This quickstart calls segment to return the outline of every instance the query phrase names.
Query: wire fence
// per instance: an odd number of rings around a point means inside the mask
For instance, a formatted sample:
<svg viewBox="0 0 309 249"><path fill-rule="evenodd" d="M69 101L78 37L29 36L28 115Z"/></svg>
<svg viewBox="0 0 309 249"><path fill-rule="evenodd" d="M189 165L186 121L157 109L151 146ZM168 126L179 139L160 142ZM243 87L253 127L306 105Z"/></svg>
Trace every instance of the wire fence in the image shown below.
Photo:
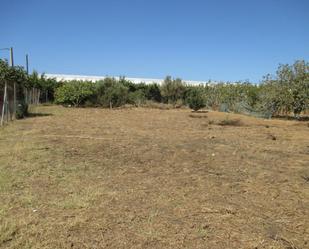
<svg viewBox="0 0 309 249"><path fill-rule="evenodd" d="M219 108L217 109L221 112L233 112L248 115L253 116L259 118L265 118L270 119L272 116L274 111L272 110L268 110L262 109L258 110L253 108L245 101L242 101L231 104L225 103L220 104Z"/></svg>
<svg viewBox="0 0 309 249"><path fill-rule="evenodd" d="M4 84L0 84L0 126L2 126L9 123L10 121L24 117L27 113L28 107L30 105L38 105L40 102L40 97L41 93L40 90L35 88L27 89L17 84L13 83L14 84L9 84L5 82Z"/></svg>

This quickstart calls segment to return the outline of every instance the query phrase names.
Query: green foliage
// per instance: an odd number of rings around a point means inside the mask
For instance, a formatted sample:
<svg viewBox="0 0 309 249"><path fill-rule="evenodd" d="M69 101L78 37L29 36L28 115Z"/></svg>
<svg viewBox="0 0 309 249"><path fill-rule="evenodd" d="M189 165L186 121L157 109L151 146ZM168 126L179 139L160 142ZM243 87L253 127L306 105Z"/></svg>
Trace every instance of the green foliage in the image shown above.
<svg viewBox="0 0 309 249"><path fill-rule="evenodd" d="M113 80L107 79L109 80L104 80L102 84L99 86L97 94L98 103L102 106L104 107L108 107L112 108L115 107L119 107L127 103L128 97L128 88L122 84L114 80Z"/></svg>
<svg viewBox="0 0 309 249"><path fill-rule="evenodd" d="M190 108L196 111L200 109L205 107L206 106L205 101L205 97L204 97L202 89L196 87L192 89L191 89L189 93L187 98L187 102Z"/></svg>
<svg viewBox="0 0 309 249"><path fill-rule="evenodd" d="M95 92L96 94L97 100L105 94L108 89L108 88L112 87L119 82L116 79L112 78L104 78L106 79L96 82L95 86L96 88Z"/></svg>
<svg viewBox="0 0 309 249"><path fill-rule="evenodd" d="M55 96L55 102L59 104L68 105L72 105L78 107L93 96L95 92L95 88L93 83L89 82L77 81L70 81L72 82L67 82L58 88L56 89Z"/></svg>
<svg viewBox="0 0 309 249"><path fill-rule="evenodd" d="M171 76L167 76L164 81L161 87L161 94L165 103L170 103L174 104L179 100L183 99L185 94L186 88L185 84L183 83L181 79L177 78L178 79L172 79Z"/></svg>
<svg viewBox="0 0 309 249"><path fill-rule="evenodd" d="M250 106L254 107L258 101L258 97L259 87L255 85L248 82L225 83L224 83L223 82L213 85L206 85L204 88L205 93L207 96L207 106L208 106L216 110L221 110L223 105L225 107L222 109L238 112L238 103L244 102L248 103Z"/></svg>
<svg viewBox="0 0 309 249"><path fill-rule="evenodd" d="M16 107L15 117L18 119L25 117L28 113L28 107L24 101L24 88L27 84L27 77L25 72L22 67L16 66L11 68L6 61L0 60L0 101L1 105L0 108L2 108L4 89L5 83L7 83L7 94L9 102L12 102L14 99L14 88L15 90L15 94L17 102Z"/></svg>
<svg viewBox="0 0 309 249"><path fill-rule="evenodd" d="M11 87L12 87L14 83L19 88L21 88L25 86L27 82L27 79L26 74L22 67L17 66L15 67L10 67L6 61L2 60L0 60L0 87L4 87L5 82L7 82L8 86Z"/></svg>
<svg viewBox="0 0 309 249"><path fill-rule="evenodd" d="M145 103L146 101L146 97L144 91L140 89L141 90L138 90L134 92L130 92L128 96L128 101L130 104L134 104L135 106L139 106Z"/></svg>
<svg viewBox="0 0 309 249"><path fill-rule="evenodd" d="M139 106L145 103L146 100L159 101L162 99L161 95L160 90L157 84L153 84L147 85L144 83L135 84L127 80L122 76L118 81L114 78L106 78L96 83L95 97L93 98L93 102L103 107L118 107L127 103Z"/></svg>
<svg viewBox="0 0 309 249"><path fill-rule="evenodd" d="M143 83L137 84L131 82L125 79L125 77L120 77L119 82L121 84L127 88L129 92L134 92L141 88L142 88Z"/></svg>
<svg viewBox="0 0 309 249"><path fill-rule="evenodd" d="M38 73L36 71L32 71L34 72L28 76L27 86L26 86L28 89L33 88L41 89L42 87L41 79L45 78L43 77L45 76L41 77L40 77Z"/></svg>
<svg viewBox="0 0 309 249"><path fill-rule="evenodd" d="M40 95L41 102L47 102L54 101L55 92L57 88L61 86L64 82L59 82L52 78L46 78L45 74L43 74L39 75L36 71L32 71L34 72L28 76L27 79L25 86L28 89L35 88L40 90L41 92L41 97Z"/></svg>
<svg viewBox="0 0 309 249"><path fill-rule="evenodd" d="M153 101L157 102L161 102L162 101L162 97L160 89L158 85L159 84L150 84L149 86L148 84L145 94L147 99Z"/></svg>
<svg viewBox="0 0 309 249"><path fill-rule="evenodd" d="M106 79L100 81L95 84L96 85L95 96L92 100L97 105L104 107L118 107L126 103L128 98L128 91L129 87L133 87L130 82L125 80L124 78L120 78L120 81L115 80L117 79L111 78L104 78Z"/></svg>
<svg viewBox="0 0 309 249"><path fill-rule="evenodd" d="M232 83L226 82L222 82L214 84L205 84L197 86L186 86L181 79L174 79L169 76L166 77L162 85L141 83L137 84L131 82L122 77L118 81L114 78L105 78L104 80L94 83L73 81L75 82L58 83L52 79L46 79L44 75L40 76L35 72L26 79L25 87L35 87L47 92L52 95L57 88L55 95L57 103L65 104L90 106L117 107L127 103L139 106L147 102L158 102L171 104L175 107L180 106L184 103L194 110L197 110L206 106L213 109L222 111L244 113L262 117L268 117L278 114L288 114L293 112L296 117L301 113L309 108L309 65L304 61L297 61L292 65L280 65L274 78L267 76L261 84L252 84L248 81ZM7 79L11 78L9 69L4 74ZM22 72L19 76L15 75L22 82Z"/></svg>
<svg viewBox="0 0 309 249"><path fill-rule="evenodd" d="M309 108L309 64L304 61L297 61L292 65L280 65L277 71L276 79L272 79L270 76L266 76L261 86L260 101L261 106L265 109L268 109L272 111L272 114L287 114L292 111L296 117L303 111Z"/></svg>
<svg viewBox="0 0 309 249"><path fill-rule="evenodd" d="M54 79L47 79L44 74L39 75L35 70L31 75L27 75L24 69L20 66L10 67L6 61L0 60L0 95L6 81L7 83L9 92L13 92L14 83L16 88L16 93L17 99L21 101L25 99L24 92L25 88L29 90L34 88L41 91L41 99L45 101L53 101L55 89L59 87L63 82L58 82Z"/></svg>
<svg viewBox="0 0 309 249"><path fill-rule="evenodd" d="M23 101L19 101L21 102L17 103L16 113L15 115L16 119L21 119L27 116L28 114L28 105Z"/></svg>

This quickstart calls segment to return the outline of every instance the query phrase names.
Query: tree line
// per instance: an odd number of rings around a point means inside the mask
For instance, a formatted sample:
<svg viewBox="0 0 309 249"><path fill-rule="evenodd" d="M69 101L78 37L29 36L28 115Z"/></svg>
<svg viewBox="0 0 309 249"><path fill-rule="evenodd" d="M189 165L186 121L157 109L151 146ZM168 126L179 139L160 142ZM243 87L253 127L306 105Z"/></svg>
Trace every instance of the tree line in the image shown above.
<svg viewBox="0 0 309 249"><path fill-rule="evenodd" d="M162 85L141 83L135 84L123 78L117 80L113 78L107 78L96 83L81 81L72 81L64 84L55 91L55 101L59 104L77 106L97 106L113 108L128 104L132 104L138 106L145 105L150 101L173 105L175 107L186 105L194 110L198 110L205 107L221 111L227 111L251 114L256 116L269 117L277 115L287 115L292 113L297 117L309 108L309 64L303 60L299 60L291 65L286 64L279 66L275 76L268 75L264 77L260 84L253 84L249 82L244 82L228 83L224 82L213 84L211 82L194 86L188 85L179 78L174 79L170 76L166 77Z"/></svg>
<svg viewBox="0 0 309 249"><path fill-rule="evenodd" d="M153 103L168 104L173 107L187 106L196 111L202 108L206 107L210 109L228 112L244 113L264 117L270 117L278 115L287 115L292 113L297 117L302 113L309 109L309 63L303 60L299 60L291 65L285 64L279 66L274 76L270 75L265 76L260 84L255 84L245 81L233 83L223 82L214 84L210 82L208 84L192 85L187 84L179 78L174 78L167 76L161 86L155 83L151 84L140 83L136 84L129 81L122 77L118 80L114 78L108 78L94 83L89 81L78 81L58 82L54 79L47 78L34 72L28 76L22 67L9 67L6 61L0 61L0 96L3 96L3 89L5 81L11 89L15 81L16 86L17 84L19 100L26 105L35 102L54 102L61 105L79 107L96 107L115 108L128 104L136 106L145 106Z"/></svg>
<svg viewBox="0 0 309 249"><path fill-rule="evenodd" d="M0 60L0 114L4 113L8 116L13 116L14 114L16 118L22 118L27 115L28 109L28 104L37 104L43 101L54 101L55 90L63 84L58 82L54 79L46 78L44 74L40 75L35 71L28 75L22 66L17 66L11 67L6 60Z"/></svg>

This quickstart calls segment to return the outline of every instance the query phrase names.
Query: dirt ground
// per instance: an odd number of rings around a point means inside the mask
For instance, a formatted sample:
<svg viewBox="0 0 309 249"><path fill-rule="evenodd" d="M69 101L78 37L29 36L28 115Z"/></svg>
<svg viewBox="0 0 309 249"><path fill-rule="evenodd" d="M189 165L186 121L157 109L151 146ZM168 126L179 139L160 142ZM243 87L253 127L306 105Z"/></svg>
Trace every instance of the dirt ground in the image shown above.
<svg viewBox="0 0 309 249"><path fill-rule="evenodd" d="M0 130L0 248L29 248L33 249L56 248L191 248L195 249L202 248L309 248L309 122L278 120L265 120L239 115L214 112L194 113L185 109L167 110L135 108L114 110L65 108L57 106L36 106L33 117L14 122Z"/></svg>

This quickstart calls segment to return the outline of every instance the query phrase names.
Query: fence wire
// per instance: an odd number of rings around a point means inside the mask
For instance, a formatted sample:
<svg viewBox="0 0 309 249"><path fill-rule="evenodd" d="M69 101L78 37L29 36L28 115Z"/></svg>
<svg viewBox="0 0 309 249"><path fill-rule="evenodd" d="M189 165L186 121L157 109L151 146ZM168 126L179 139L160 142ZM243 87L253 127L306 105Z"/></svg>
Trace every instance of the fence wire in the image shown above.
<svg viewBox="0 0 309 249"><path fill-rule="evenodd" d="M1 82L0 87L0 126L4 125L15 119L21 118L27 111L29 105L36 105L40 103L40 90L35 88L27 89L17 84L11 83Z"/></svg>
<svg viewBox="0 0 309 249"><path fill-rule="evenodd" d="M224 103L219 105L219 111L224 112L232 112L239 113L256 117L261 118L266 118L268 119L272 117L273 111L271 110L265 110L265 108L252 108L246 101L243 101L232 104Z"/></svg>

